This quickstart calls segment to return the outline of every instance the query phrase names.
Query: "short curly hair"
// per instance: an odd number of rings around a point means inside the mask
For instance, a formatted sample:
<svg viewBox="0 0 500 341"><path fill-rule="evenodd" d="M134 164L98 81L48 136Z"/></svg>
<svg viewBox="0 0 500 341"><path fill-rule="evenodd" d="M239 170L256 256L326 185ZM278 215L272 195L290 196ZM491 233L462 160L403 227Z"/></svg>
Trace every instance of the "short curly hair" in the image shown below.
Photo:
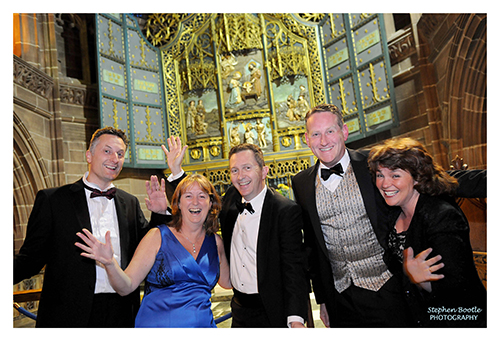
<svg viewBox="0 0 500 341"><path fill-rule="evenodd" d="M97 144L99 140L100 136L107 134L116 136L122 139L125 145L125 148L127 148L129 143L125 132L122 130L111 127L105 127L95 131L90 141L89 149L92 155L94 151Z"/></svg>
<svg viewBox="0 0 500 341"><path fill-rule="evenodd" d="M421 143L411 138L396 138L387 140L371 149L368 160L368 164L372 175L375 180L377 170L381 167L393 170L398 169L408 171L416 182L414 188L420 193L431 195L440 195L442 194L453 195L458 187L458 181L454 178L446 173L442 167L435 162L430 154Z"/></svg>
<svg viewBox="0 0 500 341"><path fill-rule="evenodd" d="M195 173L189 175L182 180L177 187L173 195L171 207L173 216L171 226L178 231L180 231L182 224L182 216L179 207L181 195L196 182L204 192L208 194L212 205L208 213L203 226L208 235L216 233L219 229L218 215L222 206L220 198L214 187L205 176Z"/></svg>

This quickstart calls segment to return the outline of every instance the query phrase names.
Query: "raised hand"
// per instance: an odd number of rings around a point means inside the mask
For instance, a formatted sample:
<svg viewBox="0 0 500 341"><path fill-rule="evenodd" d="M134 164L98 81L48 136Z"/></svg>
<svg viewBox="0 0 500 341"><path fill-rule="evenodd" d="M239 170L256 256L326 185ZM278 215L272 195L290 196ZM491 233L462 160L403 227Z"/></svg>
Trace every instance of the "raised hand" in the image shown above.
<svg viewBox="0 0 500 341"><path fill-rule="evenodd" d="M148 198L145 198L146 205L149 210L153 212L161 214L165 214L168 206L168 203L165 191L165 180L161 178L161 184L158 180L157 176L151 175L150 181L146 181L146 187Z"/></svg>
<svg viewBox="0 0 500 341"><path fill-rule="evenodd" d="M110 231L107 231L105 235L105 243L100 242L98 239L93 236L91 232L86 229L82 229L84 233L78 232L77 235L84 241L86 245L76 242L75 245L84 251L80 255L92 259L100 263L104 266L111 265L114 259L113 255L113 251L110 238Z"/></svg>
<svg viewBox="0 0 500 341"><path fill-rule="evenodd" d="M405 272L410 279L414 284L418 284L427 291L431 291L431 287L429 282L439 280L445 277L441 274L434 274L432 273L444 267L444 263L437 263L443 258L439 255L427 260L426 259L432 251L432 247L423 251L414 257L413 249L410 247L404 250L403 255L403 264Z"/></svg>
<svg viewBox="0 0 500 341"><path fill-rule="evenodd" d="M166 156L168 165L173 175L176 175L180 173L182 169L181 168L183 158L187 149L187 145L182 147L181 141L179 137L174 137L172 136L167 139L168 149L163 145L161 146Z"/></svg>

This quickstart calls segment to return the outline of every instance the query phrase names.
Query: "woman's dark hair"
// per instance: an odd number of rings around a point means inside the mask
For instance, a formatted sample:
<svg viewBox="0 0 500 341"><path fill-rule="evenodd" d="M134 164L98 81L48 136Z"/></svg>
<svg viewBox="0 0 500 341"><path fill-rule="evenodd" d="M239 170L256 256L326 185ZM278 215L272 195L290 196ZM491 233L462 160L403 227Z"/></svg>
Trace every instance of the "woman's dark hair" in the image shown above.
<svg viewBox="0 0 500 341"><path fill-rule="evenodd" d="M179 183L173 195L171 207L172 207L172 215L173 217L171 225L173 227L179 232L182 225L182 216L179 207L181 197L186 191L190 187L196 182L204 192L208 194L212 205L208 213L203 226L206 231L209 235L217 232L219 228L218 215L221 209L221 202L220 198L216 192L214 186L209 182L207 178L199 174L190 174Z"/></svg>
<svg viewBox="0 0 500 341"><path fill-rule="evenodd" d="M368 164L373 177L375 178L377 170L382 167L393 170L400 169L408 171L416 182L414 188L420 193L431 195L440 195L442 194L453 195L458 187L458 181L446 173L442 167L435 162L430 154L421 143L411 138L398 138L388 140L372 148L369 155Z"/></svg>

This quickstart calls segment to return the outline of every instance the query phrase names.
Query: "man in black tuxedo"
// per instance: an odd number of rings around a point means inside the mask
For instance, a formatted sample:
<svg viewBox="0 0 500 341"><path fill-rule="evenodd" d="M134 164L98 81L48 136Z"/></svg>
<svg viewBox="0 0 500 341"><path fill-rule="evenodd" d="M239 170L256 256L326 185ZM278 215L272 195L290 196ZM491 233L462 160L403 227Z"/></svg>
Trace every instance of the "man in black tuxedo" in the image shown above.
<svg viewBox="0 0 500 341"><path fill-rule="evenodd" d="M306 142L318 160L315 165L297 174L291 181L296 201L302 208L304 220L304 239L310 259L309 268L317 303L320 304L320 316L326 327L390 327L411 326L410 314L399 279L389 271L382 257L387 247L388 224L386 219L389 208L375 186L367 165L368 150L363 151L347 149L345 145L348 135L348 130L343 120L341 111L334 105L324 104L311 109L306 116ZM458 196L475 197L476 193L467 193L472 188L485 188L485 178L472 173L470 181L459 177L459 182L463 190ZM463 182L468 182L468 186L463 186ZM461 174L452 174L457 177Z"/></svg>
<svg viewBox="0 0 500 341"><path fill-rule="evenodd" d="M229 154L229 161L232 186L224 193L222 210L219 216L224 247L230 263L230 273L234 294L231 304L232 314L232 327L304 327L304 321L307 316L308 289L305 272L305 257L302 251L302 220L300 207L294 202L282 196L266 186L265 179L269 169L264 163L263 153L258 146L251 144L242 144L232 148ZM172 174L167 187L171 192L185 175L180 166L187 146L181 148L179 138L170 138L168 142L170 151L164 148Z"/></svg>
<svg viewBox="0 0 500 341"><path fill-rule="evenodd" d="M94 262L80 255L81 251L74 245L79 239L76 234L86 228L96 236L104 237L106 231L110 230L115 254L123 269L127 267L139 242L149 228L169 220L169 215L152 214L152 220L149 225L141 210L137 198L113 186L112 182L119 174L123 165L128 142L125 132L108 127L95 131L85 156L90 167L81 180L58 188L45 189L38 192L28 223L25 241L19 252L14 258L14 284L39 273L45 265L45 272L36 325L38 327L133 327L135 316L140 303L138 290L128 296L120 297L109 284L105 270ZM155 197L160 192L155 192L149 199L148 208L158 200L165 199L165 195Z"/></svg>

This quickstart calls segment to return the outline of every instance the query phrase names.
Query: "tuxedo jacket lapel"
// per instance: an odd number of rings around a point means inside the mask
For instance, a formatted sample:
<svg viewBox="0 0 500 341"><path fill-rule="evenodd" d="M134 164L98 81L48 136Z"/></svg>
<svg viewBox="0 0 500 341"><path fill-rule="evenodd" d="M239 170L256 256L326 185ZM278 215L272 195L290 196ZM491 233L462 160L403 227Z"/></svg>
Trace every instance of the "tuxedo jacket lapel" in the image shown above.
<svg viewBox="0 0 500 341"><path fill-rule="evenodd" d="M368 151L362 152L348 149L351 159L351 164L353 168L363 200L366 211L377 238L384 249L387 248L387 225L384 220L389 212L389 208L375 186L370 172L368 166L367 161Z"/></svg>
<svg viewBox="0 0 500 341"><path fill-rule="evenodd" d="M309 168L304 172L307 172L305 177L306 183L302 186L303 190L303 198L310 198L307 202L308 207L306 211L310 212L310 218L315 235L319 242L320 248L328 258L328 253L324 239L323 233L321 227L321 223L319 218L316 200L316 179L319 166L319 161L317 161L314 167Z"/></svg>
<svg viewBox="0 0 500 341"><path fill-rule="evenodd" d="M366 210L372 225L375 228L377 225L376 217L377 213L376 214L375 191L374 186L371 175L368 169L367 160L366 156L356 151L348 149L349 154L351 159L351 163L363 200Z"/></svg>
<svg viewBox="0 0 500 341"><path fill-rule="evenodd" d="M124 198L119 191L117 191L114 199L118 221L120 239L121 257L121 267L124 268L123 264L129 264L130 260L127 255L128 255L130 240L129 227L129 223L127 217L129 216L127 212L127 206Z"/></svg>
<svg viewBox="0 0 500 341"><path fill-rule="evenodd" d="M257 268L258 272L262 272L265 269L269 255L270 250L269 243L270 238L269 237L271 226L274 203L273 198L274 194L268 187L264 200L260 219L259 228L257 243ZM258 278L262 278L262 276L258 276Z"/></svg>
<svg viewBox="0 0 500 341"><path fill-rule="evenodd" d="M232 186L226 193L224 196L222 209L219 216L220 220L221 230L225 251L228 261L230 261L231 243L234 226L236 222L239 212L237 208L235 203L237 200L241 200L241 196L237 190Z"/></svg>
<svg viewBox="0 0 500 341"><path fill-rule="evenodd" d="M91 223L88 206L82 178L80 180L71 185L69 189L72 193L71 194L73 209L69 212L65 212L68 223L68 227L74 229L73 233L81 232L84 228L93 233ZM96 274L95 269L95 261L82 257L82 261L90 266L83 268L87 271L86 276L92 285L92 292L95 281ZM82 277L82 272L77 275Z"/></svg>
<svg viewBox="0 0 500 341"><path fill-rule="evenodd" d="M79 226L75 226L77 232L81 232L83 228L85 228L92 232L92 230L89 212L82 179L74 183L70 188L72 195L74 210Z"/></svg>

